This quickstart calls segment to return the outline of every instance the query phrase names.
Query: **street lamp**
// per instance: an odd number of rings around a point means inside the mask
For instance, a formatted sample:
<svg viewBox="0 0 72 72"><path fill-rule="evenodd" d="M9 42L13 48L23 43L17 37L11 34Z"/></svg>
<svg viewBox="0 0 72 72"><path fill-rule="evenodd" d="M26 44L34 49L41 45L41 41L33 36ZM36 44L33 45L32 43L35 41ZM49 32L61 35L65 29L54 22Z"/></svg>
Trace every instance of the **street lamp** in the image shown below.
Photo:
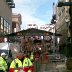
<svg viewBox="0 0 72 72"><path fill-rule="evenodd" d="M59 45L60 38L58 36L57 41Z"/></svg>
<svg viewBox="0 0 72 72"><path fill-rule="evenodd" d="M54 25L53 34L53 38L52 36L53 40L53 42L52 45L53 43L52 50L53 48L53 53L57 52L56 51L56 25L57 21L55 8L54 6L55 4L53 2L53 14L52 18L51 23L52 24Z"/></svg>
<svg viewBox="0 0 72 72"><path fill-rule="evenodd" d="M57 51L59 51L59 47L60 37L58 37L57 40L57 46L58 44L57 48L58 46Z"/></svg>
<svg viewBox="0 0 72 72"><path fill-rule="evenodd" d="M53 45L54 49L53 47L53 53L55 53L56 49L56 44L55 46L56 42L56 24L57 20L55 18L54 23L55 23L54 26L54 32L53 37L54 35Z"/></svg>
<svg viewBox="0 0 72 72"><path fill-rule="evenodd" d="M4 42L7 42L7 38L4 38Z"/></svg>
<svg viewBox="0 0 72 72"><path fill-rule="evenodd" d="M52 50L53 48L53 53L55 53L56 49L55 44L56 40L55 42L56 37L55 39L56 31L56 21L57 23L56 15L53 15L53 17L51 21L51 24L54 24L53 35L53 43Z"/></svg>

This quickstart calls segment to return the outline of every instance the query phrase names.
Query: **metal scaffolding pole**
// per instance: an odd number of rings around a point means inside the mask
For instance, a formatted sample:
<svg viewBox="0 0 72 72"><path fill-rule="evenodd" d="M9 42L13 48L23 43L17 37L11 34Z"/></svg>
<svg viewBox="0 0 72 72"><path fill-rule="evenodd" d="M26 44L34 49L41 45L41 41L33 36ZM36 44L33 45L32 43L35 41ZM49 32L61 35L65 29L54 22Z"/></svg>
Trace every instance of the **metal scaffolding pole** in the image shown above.
<svg viewBox="0 0 72 72"><path fill-rule="evenodd" d="M56 49L55 44L55 35L56 25L54 25L54 29L53 38L53 52L54 54Z"/></svg>
<svg viewBox="0 0 72 72"><path fill-rule="evenodd" d="M55 41L56 43L55 38L56 26L56 18L55 7L55 3L53 1L53 19L51 20L53 20L52 24L54 24L53 35L53 53L55 53L56 48L55 45Z"/></svg>

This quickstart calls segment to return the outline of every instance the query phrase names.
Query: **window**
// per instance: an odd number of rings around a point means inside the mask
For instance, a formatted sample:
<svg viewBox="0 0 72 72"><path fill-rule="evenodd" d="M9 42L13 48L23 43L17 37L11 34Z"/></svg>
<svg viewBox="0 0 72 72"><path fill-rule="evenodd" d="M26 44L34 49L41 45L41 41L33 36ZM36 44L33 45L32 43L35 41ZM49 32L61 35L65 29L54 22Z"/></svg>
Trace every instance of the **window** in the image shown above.
<svg viewBox="0 0 72 72"><path fill-rule="evenodd" d="M7 33L9 33L9 24L7 22Z"/></svg>
<svg viewBox="0 0 72 72"><path fill-rule="evenodd" d="M0 32L5 33L3 34L10 33L10 26L8 22L2 17L0 17Z"/></svg>
<svg viewBox="0 0 72 72"><path fill-rule="evenodd" d="M66 11L65 10L64 6L62 9L62 12Z"/></svg>
<svg viewBox="0 0 72 72"><path fill-rule="evenodd" d="M3 25L1 23L1 29L3 29Z"/></svg>
<svg viewBox="0 0 72 72"><path fill-rule="evenodd" d="M5 19L4 22L4 33L7 33L7 23Z"/></svg>
<svg viewBox="0 0 72 72"><path fill-rule="evenodd" d="M9 31L10 34L10 24L8 29Z"/></svg>
<svg viewBox="0 0 72 72"><path fill-rule="evenodd" d="M1 24L3 24L3 18L1 16Z"/></svg>
<svg viewBox="0 0 72 72"><path fill-rule="evenodd" d="M7 30L9 28L9 24L7 22Z"/></svg>
<svg viewBox="0 0 72 72"><path fill-rule="evenodd" d="M28 24L28 26L32 26L32 24Z"/></svg>
<svg viewBox="0 0 72 72"><path fill-rule="evenodd" d="M7 27L7 23L4 19L4 27Z"/></svg>
<svg viewBox="0 0 72 72"><path fill-rule="evenodd" d="M61 15L61 11L59 14L59 18Z"/></svg>
<svg viewBox="0 0 72 72"><path fill-rule="evenodd" d="M3 29L3 21L4 21L2 17L1 18L1 29Z"/></svg>

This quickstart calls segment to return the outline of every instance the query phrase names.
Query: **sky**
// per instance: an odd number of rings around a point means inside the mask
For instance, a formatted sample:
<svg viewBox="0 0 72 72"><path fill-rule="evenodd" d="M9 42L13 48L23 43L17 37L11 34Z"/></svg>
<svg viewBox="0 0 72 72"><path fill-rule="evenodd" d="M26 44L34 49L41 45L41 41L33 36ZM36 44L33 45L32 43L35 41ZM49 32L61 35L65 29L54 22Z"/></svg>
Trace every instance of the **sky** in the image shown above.
<svg viewBox="0 0 72 72"><path fill-rule="evenodd" d="M15 8L11 11L14 13L21 14L22 18L22 22L21 29L26 29L27 28L27 24L37 24L38 26L51 23L51 21L53 13L53 1L56 5L58 0L14 0L15 6Z"/></svg>

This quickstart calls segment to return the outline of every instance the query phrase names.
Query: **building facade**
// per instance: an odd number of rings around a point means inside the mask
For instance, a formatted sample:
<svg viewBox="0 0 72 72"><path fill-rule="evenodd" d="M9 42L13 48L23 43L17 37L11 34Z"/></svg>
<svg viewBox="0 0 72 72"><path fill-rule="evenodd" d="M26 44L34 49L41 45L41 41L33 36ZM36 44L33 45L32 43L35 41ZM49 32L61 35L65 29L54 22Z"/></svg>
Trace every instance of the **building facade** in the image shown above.
<svg viewBox="0 0 72 72"><path fill-rule="evenodd" d="M14 2L12 1L14 0L0 0L0 34L7 34L11 33L12 29L12 8L16 7L15 6Z"/></svg>
<svg viewBox="0 0 72 72"><path fill-rule="evenodd" d="M13 0L0 0L0 38L1 36L0 41L1 42L5 41L4 40L4 38L2 38L2 35L8 34L12 33L12 8L15 8L15 2L14 4Z"/></svg>
<svg viewBox="0 0 72 72"><path fill-rule="evenodd" d="M56 16L57 20L56 25L56 33L58 33L62 35L60 38L60 46L63 46L63 48L66 47L68 37L70 36L69 29L70 20L69 22L70 18L69 13L69 6L63 6L61 7L56 7ZM58 1L69 2L69 0L68 0L60 0Z"/></svg>
<svg viewBox="0 0 72 72"><path fill-rule="evenodd" d="M38 29L38 28L37 24L28 24L27 28L34 28Z"/></svg>
<svg viewBox="0 0 72 72"><path fill-rule="evenodd" d="M21 14L12 14L12 32L17 32L21 30L21 26L22 22L21 18Z"/></svg>
<svg viewBox="0 0 72 72"><path fill-rule="evenodd" d="M54 24L44 24L46 25L41 25L40 28L40 30L46 30L44 31L54 32L55 30L54 31L55 27L54 29Z"/></svg>
<svg viewBox="0 0 72 72"><path fill-rule="evenodd" d="M57 7L57 14L56 12L57 19L56 28L56 32L62 34L61 40L63 44L65 38L65 40L66 40L65 36L66 38L68 36L67 32L68 34L68 26L66 25L68 25L66 21L68 18L69 20L69 7L68 6L65 6L61 7ZM69 0L62 0L66 2L67 1Z"/></svg>

